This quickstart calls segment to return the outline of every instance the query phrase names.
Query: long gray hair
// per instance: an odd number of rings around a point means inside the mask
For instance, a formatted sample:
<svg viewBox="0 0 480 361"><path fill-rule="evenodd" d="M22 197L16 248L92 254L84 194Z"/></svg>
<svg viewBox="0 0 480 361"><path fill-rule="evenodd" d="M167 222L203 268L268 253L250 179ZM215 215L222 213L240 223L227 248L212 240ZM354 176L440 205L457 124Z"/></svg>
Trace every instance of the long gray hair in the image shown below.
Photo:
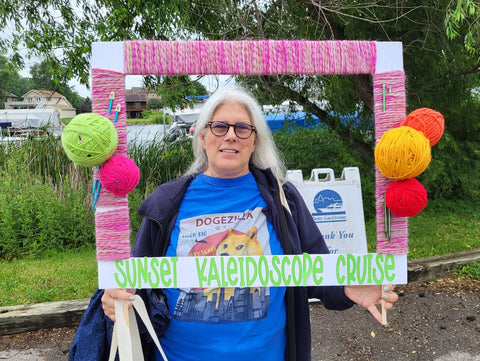
<svg viewBox="0 0 480 361"><path fill-rule="evenodd" d="M279 156L270 130L267 125L263 116L262 108L253 96L243 88L237 87L226 87L217 91L207 100L202 109L193 134L193 146L194 160L185 174L192 174L205 171L208 166L208 159L200 138L200 133L208 131L207 123L211 120L213 114L218 107L228 101L234 101L238 102L246 107L249 113L254 126L256 127L256 143L255 150L251 156L250 163L260 169L265 169L270 168L277 179L281 180L285 180L286 174L285 166Z"/></svg>

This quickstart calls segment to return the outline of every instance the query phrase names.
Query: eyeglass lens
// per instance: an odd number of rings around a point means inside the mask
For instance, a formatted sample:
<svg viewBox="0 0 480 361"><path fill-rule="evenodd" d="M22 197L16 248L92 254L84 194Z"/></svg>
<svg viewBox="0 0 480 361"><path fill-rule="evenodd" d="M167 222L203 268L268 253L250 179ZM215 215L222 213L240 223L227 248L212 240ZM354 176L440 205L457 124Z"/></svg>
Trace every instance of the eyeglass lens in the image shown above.
<svg viewBox="0 0 480 361"><path fill-rule="evenodd" d="M209 123L212 133L217 136L225 136L228 132L230 127L233 127L235 132L236 136L242 139L249 138L255 129L256 128L246 123L229 124L225 122L221 121L215 121Z"/></svg>

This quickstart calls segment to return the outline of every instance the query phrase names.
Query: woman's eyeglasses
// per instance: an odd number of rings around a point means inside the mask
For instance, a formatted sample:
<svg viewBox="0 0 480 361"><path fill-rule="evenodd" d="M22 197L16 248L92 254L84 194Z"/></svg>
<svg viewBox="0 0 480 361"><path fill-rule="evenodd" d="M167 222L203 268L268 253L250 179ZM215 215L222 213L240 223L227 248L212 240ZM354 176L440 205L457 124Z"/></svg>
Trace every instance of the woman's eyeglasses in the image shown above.
<svg viewBox="0 0 480 361"><path fill-rule="evenodd" d="M246 139L250 137L253 132L257 132L255 126L243 123L229 124L223 121L212 121L207 123L213 135L220 137L226 135L231 127L234 127L234 132L237 137L241 139Z"/></svg>

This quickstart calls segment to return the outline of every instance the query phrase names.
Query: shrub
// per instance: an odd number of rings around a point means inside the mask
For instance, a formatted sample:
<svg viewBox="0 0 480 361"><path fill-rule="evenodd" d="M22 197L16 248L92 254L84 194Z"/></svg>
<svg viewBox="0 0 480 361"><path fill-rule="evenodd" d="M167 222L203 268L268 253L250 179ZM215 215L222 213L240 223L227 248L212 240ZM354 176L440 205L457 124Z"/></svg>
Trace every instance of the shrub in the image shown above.
<svg viewBox="0 0 480 361"><path fill-rule="evenodd" d="M146 119L147 118L152 114L152 111L148 109L144 109L143 111L142 109L141 115L142 113L142 118Z"/></svg>
<svg viewBox="0 0 480 361"><path fill-rule="evenodd" d="M426 171L418 177L426 189L430 199L435 199L442 198L450 200L463 199L477 199L480 195L480 178L478 172L480 168L480 142L465 142L457 141L447 134L444 134L439 142L432 147L432 160Z"/></svg>
<svg viewBox="0 0 480 361"><path fill-rule="evenodd" d="M305 178L309 178L312 169L317 168L330 168L334 170L336 177L340 177L344 167L358 167L360 172L365 219L369 219L375 216L375 180L374 169L372 165L363 163L363 161L354 150L347 148L337 136L327 128L311 128L307 129L298 127L293 129L291 128L287 131L280 131L273 134L275 142L283 158L288 169L301 169Z"/></svg>
<svg viewBox="0 0 480 361"><path fill-rule="evenodd" d="M165 139L157 142L152 142L144 145L140 145L136 143L131 144L129 148L129 157L134 160L140 170L140 181L136 188L144 197L151 193L157 187L161 184L170 180L174 179L183 174L193 159L191 140L187 137L182 137L170 142Z"/></svg>
<svg viewBox="0 0 480 361"><path fill-rule="evenodd" d="M2 172L0 184L2 191L0 195L0 259L10 259L28 255L36 255L54 250L59 251L95 244L93 214L88 208L88 203L83 190L74 189L67 180L60 185L45 184L39 176L18 173L14 175Z"/></svg>

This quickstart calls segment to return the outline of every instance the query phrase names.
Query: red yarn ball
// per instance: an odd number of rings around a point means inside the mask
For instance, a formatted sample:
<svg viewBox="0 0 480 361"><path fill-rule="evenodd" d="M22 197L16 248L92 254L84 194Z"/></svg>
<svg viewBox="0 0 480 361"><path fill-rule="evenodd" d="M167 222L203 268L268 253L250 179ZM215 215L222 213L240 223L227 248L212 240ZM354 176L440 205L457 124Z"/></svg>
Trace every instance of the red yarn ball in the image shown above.
<svg viewBox="0 0 480 361"><path fill-rule="evenodd" d="M386 190L385 199L386 204L393 214L399 217L410 217L416 215L427 206L427 194L425 189L421 183L414 178L403 180L393 181Z"/></svg>
<svg viewBox="0 0 480 361"><path fill-rule="evenodd" d="M420 108L413 111L401 122L401 126L408 126L421 132L424 133L425 137L429 139L430 145L431 146L435 145L440 139L443 134L444 130L444 119L442 114L436 111L429 108Z"/></svg>
<svg viewBox="0 0 480 361"><path fill-rule="evenodd" d="M124 196L134 189L138 183L140 178L140 171L134 161L127 157L118 155L114 155L105 162L99 169L99 176L101 184L103 187L116 196Z"/></svg>

